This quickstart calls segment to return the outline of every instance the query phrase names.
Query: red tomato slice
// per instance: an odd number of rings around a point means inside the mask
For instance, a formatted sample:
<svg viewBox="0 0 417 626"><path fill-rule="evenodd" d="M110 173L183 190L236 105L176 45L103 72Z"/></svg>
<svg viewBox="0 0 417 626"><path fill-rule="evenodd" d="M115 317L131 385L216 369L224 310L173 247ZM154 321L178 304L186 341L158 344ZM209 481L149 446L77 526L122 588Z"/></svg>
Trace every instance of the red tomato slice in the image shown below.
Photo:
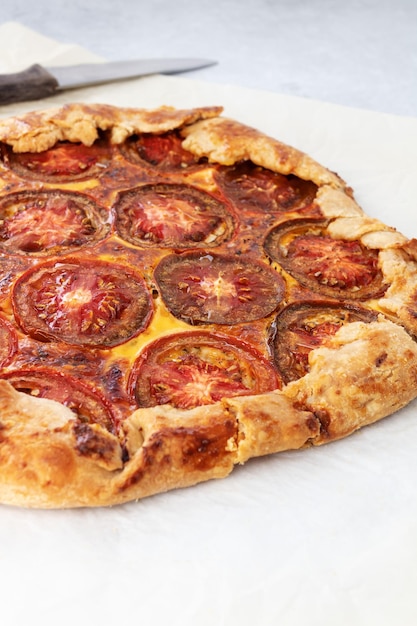
<svg viewBox="0 0 417 626"><path fill-rule="evenodd" d="M306 235L295 238L288 247L288 256L295 270L303 269L308 277L316 280L319 284L328 285L343 289L350 289L368 285L374 280L377 270L377 256L373 253L369 254L359 242L336 241L330 237L319 235Z"/></svg>
<svg viewBox="0 0 417 626"><path fill-rule="evenodd" d="M281 387L281 381L272 365L251 347L233 338L204 332L187 332L172 335L159 339L148 345L135 362L129 382L129 387L139 406L152 406L160 404L170 404L176 407L187 409L216 402L225 397L264 393Z"/></svg>
<svg viewBox="0 0 417 626"><path fill-rule="evenodd" d="M9 322L4 319L0 317L0 366L2 367L8 364L16 352L18 345L17 333L13 327Z"/></svg>
<svg viewBox="0 0 417 626"><path fill-rule="evenodd" d="M82 247L102 239L109 232L108 213L80 194L52 190L44 192L23 192L6 196L0 203L0 248L8 252L15 252L37 254L57 254Z"/></svg>
<svg viewBox="0 0 417 626"><path fill-rule="evenodd" d="M143 164L150 165L154 168L167 171L183 170L197 165L202 160L185 150L182 146L182 139L177 132L173 131L161 135L145 134L132 138L126 143L124 151L128 157L135 161L143 162Z"/></svg>
<svg viewBox="0 0 417 626"><path fill-rule="evenodd" d="M307 302L291 304L282 310L277 317L273 326L274 332L272 339L272 349L276 365L286 384L303 376L309 371L308 358L310 351L322 345L338 331L340 327L349 323L360 321L368 323L377 319L377 314L373 311L351 304L340 305L334 302L318 301Z"/></svg>
<svg viewBox="0 0 417 626"><path fill-rule="evenodd" d="M75 414L76 418L83 422L98 423L110 431L114 432L116 419L108 402L100 393L77 379L61 372L54 371L50 368L38 368L34 369L20 369L1 373L0 378L7 380L16 390L36 397L54 400L70 408Z"/></svg>
<svg viewBox="0 0 417 626"><path fill-rule="evenodd" d="M285 176L255 165L249 161L244 161L232 167L220 168L219 181L224 188L227 194L241 210L254 210L272 213L299 210L311 204L315 197L318 188L314 183L300 179L293 175Z"/></svg>
<svg viewBox="0 0 417 626"><path fill-rule="evenodd" d="M226 206L208 194L185 185L176 185L160 184L158 185L148 185L125 192L115 206L117 230L122 238L136 245L181 248L193 248L218 246L232 236L234 227L233 219Z"/></svg>
<svg viewBox="0 0 417 626"><path fill-rule="evenodd" d="M93 146L86 146L79 143L59 142L48 150L37 153L15 153L8 149L4 160L20 175L30 178L61 181L87 178L98 175L104 171L111 157L110 152L104 142L97 141Z"/></svg>
<svg viewBox="0 0 417 626"><path fill-rule="evenodd" d="M358 299L366 299L379 296L384 292L383 278L378 266L378 251L365 248L360 242L334 239L326 234L326 226L321 222L310 220L298 220L276 227L268 235L265 242L265 249L267 254L303 285L327 297Z"/></svg>
<svg viewBox="0 0 417 626"><path fill-rule="evenodd" d="M13 308L18 323L25 333L41 341L60 341L73 345L107 348L124 343L145 329L152 314L152 299L141 276L121 266L96 260L74 260L59 262L49 262L36 266L25 273L17 280L12 293Z"/></svg>
<svg viewBox="0 0 417 626"><path fill-rule="evenodd" d="M192 324L203 323L230 325L262 319L274 311L283 298L285 289L284 282L278 273L263 264L224 255L205 254L194 252L177 255L173 254L163 258L155 270L155 278L165 304L174 316Z"/></svg>

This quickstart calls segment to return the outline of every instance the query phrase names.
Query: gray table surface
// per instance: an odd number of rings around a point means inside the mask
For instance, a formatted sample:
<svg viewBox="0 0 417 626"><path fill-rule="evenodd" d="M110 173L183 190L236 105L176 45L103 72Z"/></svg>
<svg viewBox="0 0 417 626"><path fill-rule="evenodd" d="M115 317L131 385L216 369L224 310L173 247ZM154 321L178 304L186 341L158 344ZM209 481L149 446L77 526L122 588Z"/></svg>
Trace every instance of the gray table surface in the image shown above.
<svg viewBox="0 0 417 626"><path fill-rule="evenodd" d="M218 65L186 75L210 82L232 84L400 115L417 116L417 0L69 0L1 0L0 21L18 21L46 36L68 43L79 44L106 58L115 60L140 57L183 56L215 58Z"/></svg>

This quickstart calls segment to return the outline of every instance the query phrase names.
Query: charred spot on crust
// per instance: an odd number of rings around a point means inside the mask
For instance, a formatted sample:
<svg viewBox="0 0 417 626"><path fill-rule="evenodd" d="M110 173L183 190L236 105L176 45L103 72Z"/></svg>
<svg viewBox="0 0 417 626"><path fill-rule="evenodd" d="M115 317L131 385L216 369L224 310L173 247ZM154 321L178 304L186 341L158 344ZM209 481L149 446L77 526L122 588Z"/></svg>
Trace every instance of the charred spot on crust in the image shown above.
<svg viewBox="0 0 417 626"><path fill-rule="evenodd" d="M0 421L0 444L5 442L8 438L5 433L5 432L7 429L6 425Z"/></svg>
<svg viewBox="0 0 417 626"><path fill-rule="evenodd" d="M313 416L311 416L311 417L307 419L306 424L309 429L310 430L314 432L315 432L317 425L317 418Z"/></svg>
<svg viewBox="0 0 417 626"><path fill-rule="evenodd" d="M94 429L87 423L77 421L73 426L73 431L76 441L75 448L80 455L89 457L106 462L111 462L113 459L116 451L117 441L103 435L101 433Z"/></svg>
<svg viewBox="0 0 417 626"><path fill-rule="evenodd" d="M227 419L223 424L219 424L209 427L202 427L197 430L193 428L181 427L173 429L167 429L157 434L161 438L158 443L163 444L165 439L173 444L167 446L171 448L170 455L174 466L185 467L190 470L205 471L211 469L216 465L220 458L228 454L227 447L227 442L235 433L235 423ZM165 458L166 446L162 445L163 455Z"/></svg>
<svg viewBox="0 0 417 626"><path fill-rule="evenodd" d="M294 408L297 410L311 413L311 417L308 418L306 424L310 430L315 431L317 427L317 421L320 426L320 435L325 437L329 437L329 428L331 424L331 418L330 414L326 409L322 408L314 410L312 407L308 407L303 401L298 401L294 403Z"/></svg>
<svg viewBox="0 0 417 626"><path fill-rule="evenodd" d="M329 413L326 409L321 409L314 411L314 415L320 424L320 431L323 436L329 436L329 429L331 422L331 417Z"/></svg>
<svg viewBox="0 0 417 626"><path fill-rule="evenodd" d="M153 434L150 439L142 448L142 462L123 483L119 488L120 493L145 479L149 472L149 468L157 466L157 470L166 476L172 472L176 473L181 469L184 477L193 476L194 472L206 472L222 465L222 461L231 455L229 443L230 439L237 436L236 424L232 419L227 419L222 423L218 423L211 426L189 427L184 426L172 428L166 427Z"/></svg>
<svg viewBox="0 0 417 626"><path fill-rule="evenodd" d="M375 361L375 366L378 368L385 362L388 356L389 355L385 352L384 352L380 354Z"/></svg>

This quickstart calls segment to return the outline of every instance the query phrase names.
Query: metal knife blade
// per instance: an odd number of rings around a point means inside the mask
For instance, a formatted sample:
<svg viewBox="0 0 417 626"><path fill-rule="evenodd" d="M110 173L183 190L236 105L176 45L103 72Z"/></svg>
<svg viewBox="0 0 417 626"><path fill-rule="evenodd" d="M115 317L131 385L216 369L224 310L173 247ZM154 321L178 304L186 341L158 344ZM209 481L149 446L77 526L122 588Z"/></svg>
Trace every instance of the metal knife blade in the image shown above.
<svg viewBox="0 0 417 626"><path fill-rule="evenodd" d="M58 91L100 84L159 73L166 74L173 74L198 69L216 64L216 61L204 59L194 59L180 58L174 59L162 58L160 59L149 59L83 64L73 66L51 67L44 67L38 64L33 65L22 72L0 75L0 104L6 104L31 100L36 100L54 95Z"/></svg>

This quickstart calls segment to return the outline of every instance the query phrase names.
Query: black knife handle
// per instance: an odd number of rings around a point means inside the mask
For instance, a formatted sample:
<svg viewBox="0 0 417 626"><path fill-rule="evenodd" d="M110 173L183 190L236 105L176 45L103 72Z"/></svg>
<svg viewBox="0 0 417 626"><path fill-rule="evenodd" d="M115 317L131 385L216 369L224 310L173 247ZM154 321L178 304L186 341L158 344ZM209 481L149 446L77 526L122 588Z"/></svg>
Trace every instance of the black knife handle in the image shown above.
<svg viewBox="0 0 417 626"><path fill-rule="evenodd" d="M38 64L35 64L22 72L0 75L0 104L6 104L39 99L50 96L55 92L58 86L57 80L46 70Z"/></svg>

